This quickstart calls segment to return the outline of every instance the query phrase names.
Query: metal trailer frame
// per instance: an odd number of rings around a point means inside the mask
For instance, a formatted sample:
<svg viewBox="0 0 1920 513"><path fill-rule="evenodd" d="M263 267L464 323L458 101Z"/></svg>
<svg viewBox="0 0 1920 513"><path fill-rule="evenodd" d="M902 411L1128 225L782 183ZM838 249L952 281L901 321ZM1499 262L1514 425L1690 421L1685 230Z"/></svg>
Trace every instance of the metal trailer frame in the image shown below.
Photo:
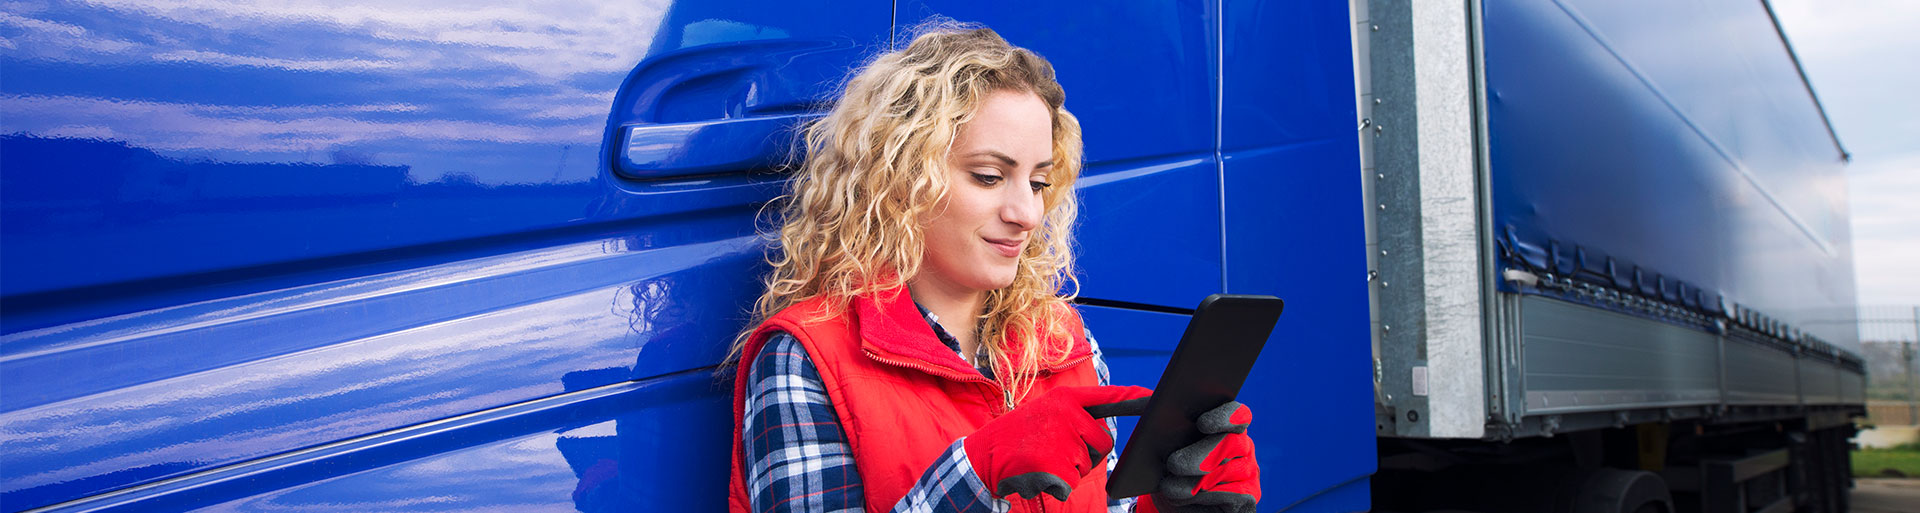
<svg viewBox="0 0 1920 513"><path fill-rule="evenodd" d="M1377 432L1381 437L1503 440L1644 423L1696 419L1716 424L1804 418L1810 430L1848 425L1863 410L1865 376L1859 356L1738 303L1690 307L1669 298L1578 282L1568 276L1500 266L1493 222L1481 2L1355 2L1359 122L1366 201L1375 362Z"/></svg>

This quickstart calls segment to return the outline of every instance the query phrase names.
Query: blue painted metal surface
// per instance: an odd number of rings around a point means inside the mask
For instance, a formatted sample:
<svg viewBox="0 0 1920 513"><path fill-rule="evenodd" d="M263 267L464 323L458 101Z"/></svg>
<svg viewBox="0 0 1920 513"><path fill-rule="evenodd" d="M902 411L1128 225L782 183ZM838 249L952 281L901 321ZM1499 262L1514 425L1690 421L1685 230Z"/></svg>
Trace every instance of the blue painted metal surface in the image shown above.
<svg viewBox="0 0 1920 513"><path fill-rule="evenodd" d="M1223 98L1220 123L1226 290L1231 293L1276 295L1289 304L1243 393L1265 430L1255 441L1278 450L1261 452L1263 511L1364 511L1369 509L1368 480L1377 467L1366 271L1366 247L1356 135L1350 35L1346 6L1333 2L1264 2L1256 0L1230 0L1223 3Z"/></svg>
<svg viewBox="0 0 1920 513"><path fill-rule="evenodd" d="M913 22L936 14L983 22L1053 60L1087 134L1081 247L1086 297L1185 308L1212 292L1275 293L1295 304L1245 396L1259 411L1269 510L1364 510L1372 456L1362 284L1358 215L1342 205L1357 197L1351 120L1344 13L1325 6L1269 6L1254 2L991 6L936 0L819 5L785 2L595 2L558 9L507 1L424 7L341 8L291 2L261 8L12 4L22 22L0 26L12 47L0 51L0 134L0 421L0 511L64 504L63 510L311 509L336 511L518 509L717 511L724 477L726 383L708 373L739 326L760 262L752 214L780 185L765 169L786 157L780 138L823 105L843 72ZM1152 383L1186 317L1090 306L1087 319L1106 344L1120 382ZM1287 417L1316 409L1312 423Z"/></svg>
<svg viewBox="0 0 1920 513"><path fill-rule="evenodd" d="M747 271L761 257L756 238L749 236L639 250L634 239L603 240L342 282L335 282L196 304L11 336L5 342L5 431L33 443L6 444L0 451L10 470L0 481L11 508L38 506L135 484L584 388L705 367L719 359L735 324L728 318L757 286ZM76 369L87 369L85 380L70 379Z"/></svg>
<svg viewBox="0 0 1920 513"><path fill-rule="evenodd" d="M1631 291L1711 314L1722 310L1721 301L1757 310L1838 346L1858 352L1857 334L1850 323L1818 322L1851 317L1855 293L1843 176L1844 157L1766 11L1739 0L1674 3L1623 3L1577 0L1546 2L1501 0L1485 2L1485 41L1495 225L1511 254L1502 265L1528 267Z"/></svg>
<svg viewBox="0 0 1920 513"><path fill-rule="evenodd" d="M392 270L418 266L419 261L380 266L404 258L519 242L558 231L614 233L633 228L619 223L721 208L748 208L772 195L764 184L719 178L646 184L616 183L607 172L612 125L710 120L821 103L835 75L860 57L849 49L886 40L891 15L885 2L854 4L828 12L806 5L774 3L750 9L683 1L664 8L629 2L601 2L593 15L551 13L515 2L365 11L319 7L114 9L52 3L17 7L44 24L25 24L6 36L21 43L5 52L4 186L0 190L6 245L0 245L8 333L99 316L110 296L120 313L273 288L285 275L369 264ZM766 64L732 62L766 53L754 41L773 38L817 50L785 64L793 80L727 82ZM736 100L720 92L755 86L753 101ZM190 288L207 291L191 297L147 298ZM231 290L206 290L209 283L244 284ZM609 100L628 108L609 117ZM661 97L645 96L650 87L668 89ZM485 14L449 16L443 9Z"/></svg>
<svg viewBox="0 0 1920 513"><path fill-rule="evenodd" d="M3 90L0 251L0 428L13 442L1 444L0 509L14 512L168 479L203 481L296 451L583 390L680 372L701 385L736 329L761 256L750 219L779 183L749 172L769 158L724 160L703 146L685 148L692 158L718 163L685 180L633 182L612 175L614 142L625 127L795 114L823 102L835 75L887 36L891 14L886 3L849 4L832 11L782 3L746 10L695 2L660 6L612 1L556 11L514 2L420 8L339 9L294 3L256 9L220 6L115 8L52 3L9 6L35 23L8 24ZM515 506L528 497L569 501L567 480L530 470L523 490L500 490L486 479L515 479L519 472L415 464L408 475L441 483L411 492L415 501L431 488L462 506L417 502L361 509L347 486L304 485L287 493L346 510ZM618 444L552 440L543 453L585 475L602 459L679 450L724 453L724 436L698 435L668 447L639 448L653 435L724 426L724 400L680 427L654 425L658 409L702 395L616 403L570 423L637 425L641 432ZM642 477L682 469L705 479L679 488L710 491L659 502L657 492L605 494L606 509L713 505L724 459L662 466L637 456L619 474ZM390 450L365 469L460 451L504 454L527 446L462 435ZM333 475L337 462L289 468L253 488L216 485L228 499L321 479L361 483ZM180 509L213 504L199 494L196 499L137 503L139 509ZM766 38L807 51L768 53ZM723 93L753 87L751 102ZM397 483L365 490L407 491Z"/></svg>
<svg viewBox="0 0 1920 513"><path fill-rule="evenodd" d="M730 391L716 387L710 373L697 371L577 391L332 444L297 453L260 459L58 508L52 511L144 511L185 510L250 511L284 509L348 512L381 511L464 511L496 509L608 512L669 508L679 511L719 511L724 509L726 461L709 457L715 447L727 446Z"/></svg>

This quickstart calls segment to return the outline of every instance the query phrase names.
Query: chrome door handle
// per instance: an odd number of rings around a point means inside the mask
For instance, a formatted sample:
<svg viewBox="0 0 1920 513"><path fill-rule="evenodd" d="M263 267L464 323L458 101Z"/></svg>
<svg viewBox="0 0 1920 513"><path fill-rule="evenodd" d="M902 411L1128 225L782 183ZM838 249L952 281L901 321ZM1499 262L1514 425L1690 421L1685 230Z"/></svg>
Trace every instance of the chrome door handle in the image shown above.
<svg viewBox="0 0 1920 513"><path fill-rule="evenodd" d="M623 127L616 166L621 175L637 179L655 179L735 170L773 167L784 162L792 148L797 129L821 114L785 115L664 124L632 125Z"/></svg>

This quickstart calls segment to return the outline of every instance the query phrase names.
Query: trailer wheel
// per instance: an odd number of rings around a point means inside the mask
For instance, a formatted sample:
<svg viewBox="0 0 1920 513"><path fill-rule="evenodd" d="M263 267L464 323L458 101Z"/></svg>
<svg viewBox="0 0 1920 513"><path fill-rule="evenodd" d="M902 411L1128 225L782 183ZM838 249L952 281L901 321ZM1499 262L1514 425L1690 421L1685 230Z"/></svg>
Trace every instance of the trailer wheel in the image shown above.
<svg viewBox="0 0 1920 513"><path fill-rule="evenodd" d="M1810 432L1796 447L1795 456L1800 458L1796 472L1803 499L1800 504L1800 509L1814 513L1843 513L1849 510L1851 481L1849 449L1847 439L1851 433L1840 427Z"/></svg>
<svg viewBox="0 0 1920 513"><path fill-rule="evenodd" d="M1573 513L1674 513L1669 487L1660 476L1651 472L1608 468L1600 468L1571 476L1578 487L1565 511Z"/></svg>

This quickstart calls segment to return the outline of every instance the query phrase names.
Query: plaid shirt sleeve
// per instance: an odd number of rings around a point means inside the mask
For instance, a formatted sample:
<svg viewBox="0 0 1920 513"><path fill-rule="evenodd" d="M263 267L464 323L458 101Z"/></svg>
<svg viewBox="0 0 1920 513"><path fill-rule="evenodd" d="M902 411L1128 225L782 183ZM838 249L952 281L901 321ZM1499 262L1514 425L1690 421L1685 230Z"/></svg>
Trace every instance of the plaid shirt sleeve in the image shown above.
<svg viewBox="0 0 1920 513"><path fill-rule="evenodd" d="M790 335L780 334L771 338L754 358L750 372L743 437L750 505L757 512L858 512L864 509L864 491L844 433L817 371L802 345ZM1000 513L1008 510L1010 503L991 496L968 462L961 441L955 441L941 458L927 471L892 511L920 513Z"/></svg>
<svg viewBox="0 0 1920 513"><path fill-rule="evenodd" d="M1098 378L1098 384L1102 386L1111 385L1110 372L1099 345L1093 336L1090 330L1085 330L1084 335L1090 346L1092 353L1092 359ZM1107 457L1107 471L1111 474L1117 464L1120 450L1117 437L1117 422L1114 417L1105 418L1110 437L1116 439L1116 448ZM1135 510L1136 497L1114 498L1109 497L1107 510L1111 513L1129 513Z"/></svg>

